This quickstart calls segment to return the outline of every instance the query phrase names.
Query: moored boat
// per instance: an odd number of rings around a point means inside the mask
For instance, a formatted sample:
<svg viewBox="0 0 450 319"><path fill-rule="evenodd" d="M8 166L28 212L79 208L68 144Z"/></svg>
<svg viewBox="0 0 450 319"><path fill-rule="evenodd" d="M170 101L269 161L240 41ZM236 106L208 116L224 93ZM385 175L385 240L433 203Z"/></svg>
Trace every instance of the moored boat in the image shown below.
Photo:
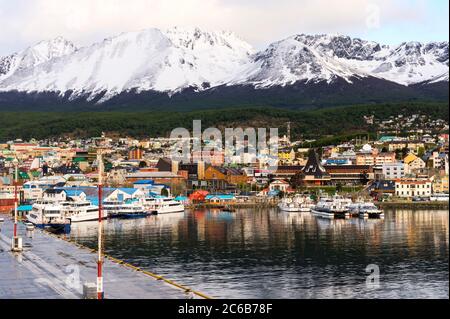
<svg viewBox="0 0 450 319"><path fill-rule="evenodd" d="M66 218L70 219L72 223L77 222L91 221L96 220L98 221L99 217L99 207L90 203L90 202L86 200L82 201L69 202L65 207ZM102 214L103 218L107 218L108 214L107 211L102 210Z"/></svg>
<svg viewBox="0 0 450 319"><path fill-rule="evenodd" d="M299 212L301 211L299 206L290 198L283 198L278 205L278 207L281 211L288 212Z"/></svg>
<svg viewBox="0 0 450 319"><path fill-rule="evenodd" d="M134 199L133 201L122 202L118 201L114 202L105 202L103 206L104 210L108 217L113 218L140 218L148 216L149 214L143 205Z"/></svg>
<svg viewBox="0 0 450 319"><path fill-rule="evenodd" d="M357 215L361 218L384 218L384 214L382 210L381 210L372 202L357 202L349 205L348 206L349 209L351 213Z"/></svg>
<svg viewBox="0 0 450 319"><path fill-rule="evenodd" d="M283 211L288 212L310 212L312 207L314 207L314 204L312 200L309 196L301 195L297 195L292 198L283 198L279 204L278 203L278 208Z"/></svg>
<svg viewBox="0 0 450 319"><path fill-rule="evenodd" d="M160 196L156 197L149 197L141 200L141 202L147 212L151 214L164 214L173 213L184 212L185 208L183 203L176 201L171 197L165 197Z"/></svg>
<svg viewBox="0 0 450 319"><path fill-rule="evenodd" d="M31 223L35 225L35 227L43 229L51 229L56 231L60 231L69 232L71 223L70 219L66 218L65 213L65 207L68 203L66 202L37 201L37 202L33 204L31 211L26 214L26 220Z"/></svg>
<svg viewBox="0 0 450 319"><path fill-rule="evenodd" d="M335 196L330 198L328 197L321 198L315 206L310 210L313 214L321 217L334 219L335 218L347 218L351 217L348 206L352 202L347 199L340 196Z"/></svg>

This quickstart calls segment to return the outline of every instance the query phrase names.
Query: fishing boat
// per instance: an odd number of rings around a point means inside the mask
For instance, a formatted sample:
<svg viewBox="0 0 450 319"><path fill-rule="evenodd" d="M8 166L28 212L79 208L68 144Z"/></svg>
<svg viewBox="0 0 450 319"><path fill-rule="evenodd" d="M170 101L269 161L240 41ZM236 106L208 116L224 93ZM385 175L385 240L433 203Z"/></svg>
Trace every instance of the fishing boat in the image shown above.
<svg viewBox="0 0 450 319"><path fill-rule="evenodd" d="M336 196L332 197L322 197L318 202L311 210L313 214L321 217L334 219L335 218L347 218L351 217L351 215L348 207L351 203L351 200L344 198L340 196Z"/></svg>
<svg viewBox="0 0 450 319"><path fill-rule="evenodd" d="M70 219L66 218L65 211L68 204L67 202L55 202L42 200L35 202L32 206L32 210L26 214L26 220L31 223L35 225L35 227L42 229L51 229L56 231L60 231L69 232L71 223Z"/></svg>

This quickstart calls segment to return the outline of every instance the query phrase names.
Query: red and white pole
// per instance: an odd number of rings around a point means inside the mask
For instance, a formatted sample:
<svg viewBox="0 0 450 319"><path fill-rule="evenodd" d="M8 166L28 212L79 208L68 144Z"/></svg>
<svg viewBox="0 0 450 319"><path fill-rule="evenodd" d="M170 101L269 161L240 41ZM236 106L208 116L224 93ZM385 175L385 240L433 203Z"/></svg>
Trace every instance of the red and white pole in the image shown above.
<svg viewBox="0 0 450 319"><path fill-rule="evenodd" d="M14 229L13 234L14 238L17 238L17 231L18 213L18 188L17 190L18 184L18 164L16 160L15 162L15 168L14 187Z"/></svg>
<svg viewBox="0 0 450 319"><path fill-rule="evenodd" d="M97 299L103 299L104 295L103 286L103 275L102 270L103 266L102 243L102 237L103 233L102 228L102 221L103 217L102 208L102 197L103 199L102 190L102 174L103 164L101 150L99 150L97 158L98 164L98 209L99 213L98 222L98 250L97 273Z"/></svg>

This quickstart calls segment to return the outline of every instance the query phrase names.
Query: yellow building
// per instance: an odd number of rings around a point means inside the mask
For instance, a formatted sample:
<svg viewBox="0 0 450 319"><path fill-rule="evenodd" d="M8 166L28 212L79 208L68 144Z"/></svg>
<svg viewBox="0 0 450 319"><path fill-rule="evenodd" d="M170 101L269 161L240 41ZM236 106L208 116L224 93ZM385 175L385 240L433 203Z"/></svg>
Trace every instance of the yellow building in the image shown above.
<svg viewBox="0 0 450 319"><path fill-rule="evenodd" d="M449 193L449 176L447 175L443 176L437 176L433 181L433 192L436 193Z"/></svg>
<svg viewBox="0 0 450 319"><path fill-rule="evenodd" d="M289 152L280 152L278 153L278 157L279 161L286 163L291 163L295 160L296 156L295 152L293 149Z"/></svg>
<svg viewBox="0 0 450 319"><path fill-rule="evenodd" d="M422 159L411 153L410 154L406 156L403 160L403 161L405 165L405 173L408 174L409 174L417 170L422 169L426 167L426 164Z"/></svg>

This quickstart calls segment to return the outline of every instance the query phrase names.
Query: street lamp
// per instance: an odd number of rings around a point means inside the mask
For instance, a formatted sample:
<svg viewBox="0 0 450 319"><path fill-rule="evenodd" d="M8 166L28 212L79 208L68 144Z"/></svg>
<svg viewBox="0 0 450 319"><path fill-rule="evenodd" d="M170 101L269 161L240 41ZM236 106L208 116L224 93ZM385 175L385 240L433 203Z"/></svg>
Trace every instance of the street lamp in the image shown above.
<svg viewBox="0 0 450 319"><path fill-rule="evenodd" d="M12 251L17 252L23 251L22 250L22 238L18 236L17 230L18 214L18 188L17 190L18 184L18 166L19 162L17 158L15 158L12 162L14 166L15 170L14 183L14 225L13 236L11 244Z"/></svg>

